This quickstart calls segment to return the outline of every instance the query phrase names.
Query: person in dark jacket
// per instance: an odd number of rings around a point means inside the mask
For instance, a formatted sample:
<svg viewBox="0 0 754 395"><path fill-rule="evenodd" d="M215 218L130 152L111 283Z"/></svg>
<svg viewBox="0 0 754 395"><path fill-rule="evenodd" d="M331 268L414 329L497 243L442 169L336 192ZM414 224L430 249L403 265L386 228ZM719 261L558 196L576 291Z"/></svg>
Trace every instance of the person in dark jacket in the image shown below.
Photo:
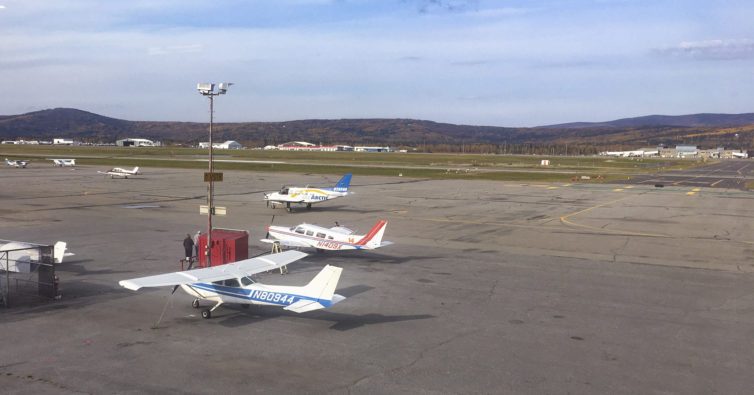
<svg viewBox="0 0 754 395"><path fill-rule="evenodd" d="M191 259L192 254L193 250L194 242L192 239L190 234L186 234L186 236L184 240L183 239L183 244L185 252L186 261L190 261Z"/></svg>

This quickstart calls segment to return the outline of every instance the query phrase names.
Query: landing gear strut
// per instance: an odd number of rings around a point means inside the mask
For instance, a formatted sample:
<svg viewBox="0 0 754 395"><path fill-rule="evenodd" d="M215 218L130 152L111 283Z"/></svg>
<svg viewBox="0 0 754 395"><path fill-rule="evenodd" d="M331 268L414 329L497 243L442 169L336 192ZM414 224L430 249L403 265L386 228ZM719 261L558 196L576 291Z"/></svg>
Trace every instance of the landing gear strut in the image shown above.
<svg viewBox="0 0 754 395"><path fill-rule="evenodd" d="M211 318L212 312L222 304L222 301L220 301L214 306L210 309L206 309L201 312L201 314L202 318L207 319Z"/></svg>

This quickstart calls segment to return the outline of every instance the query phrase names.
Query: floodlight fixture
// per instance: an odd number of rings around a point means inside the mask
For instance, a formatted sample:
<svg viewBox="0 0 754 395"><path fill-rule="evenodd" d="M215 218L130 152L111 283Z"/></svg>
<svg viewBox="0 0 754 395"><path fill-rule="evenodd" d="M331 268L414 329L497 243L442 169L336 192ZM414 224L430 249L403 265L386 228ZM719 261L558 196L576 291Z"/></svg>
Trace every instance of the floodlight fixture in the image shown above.
<svg viewBox="0 0 754 395"><path fill-rule="evenodd" d="M231 85L233 85L233 83L229 83L225 82L224 83L220 83L218 88L219 90L219 94L225 94Z"/></svg>
<svg viewBox="0 0 754 395"><path fill-rule="evenodd" d="M213 93L215 84L211 83L198 83L197 86L197 90L203 95L210 95Z"/></svg>

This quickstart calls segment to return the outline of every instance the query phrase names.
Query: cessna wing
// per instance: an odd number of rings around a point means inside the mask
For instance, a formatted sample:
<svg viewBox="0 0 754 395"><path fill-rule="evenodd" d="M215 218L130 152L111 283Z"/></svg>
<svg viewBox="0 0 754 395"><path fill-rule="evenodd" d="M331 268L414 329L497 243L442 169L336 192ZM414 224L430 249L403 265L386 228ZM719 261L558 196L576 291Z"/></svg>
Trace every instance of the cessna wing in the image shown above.
<svg viewBox="0 0 754 395"><path fill-rule="evenodd" d="M120 281L119 285L135 291L143 287L156 287L182 285L200 282L211 282L247 276L281 267L289 264L304 257L309 254L298 251L288 251L280 253L268 255L244 260L223 265L206 268L175 272Z"/></svg>

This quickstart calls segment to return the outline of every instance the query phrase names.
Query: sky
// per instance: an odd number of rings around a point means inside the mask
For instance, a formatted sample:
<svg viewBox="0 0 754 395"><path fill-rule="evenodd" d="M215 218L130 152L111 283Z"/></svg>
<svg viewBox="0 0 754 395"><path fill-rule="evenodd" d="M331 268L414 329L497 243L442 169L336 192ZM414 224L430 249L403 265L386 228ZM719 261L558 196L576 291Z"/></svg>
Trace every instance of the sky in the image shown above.
<svg viewBox="0 0 754 395"><path fill-rule="evenodd" d="M215 122L273 122L306 119L377 118L409 118L459 124L522 127L581 121L604 121L651 114L736 113L754 112L754 1L697 0L538 0L522 1L446 0L54 0L0 0L0 83L5 92L0 98L0 115L12 115L58 107L75 108L115 118L138 121L209 122L209 100L196 91L197 82L234 82L227 94L214 98Z"/></svg>

